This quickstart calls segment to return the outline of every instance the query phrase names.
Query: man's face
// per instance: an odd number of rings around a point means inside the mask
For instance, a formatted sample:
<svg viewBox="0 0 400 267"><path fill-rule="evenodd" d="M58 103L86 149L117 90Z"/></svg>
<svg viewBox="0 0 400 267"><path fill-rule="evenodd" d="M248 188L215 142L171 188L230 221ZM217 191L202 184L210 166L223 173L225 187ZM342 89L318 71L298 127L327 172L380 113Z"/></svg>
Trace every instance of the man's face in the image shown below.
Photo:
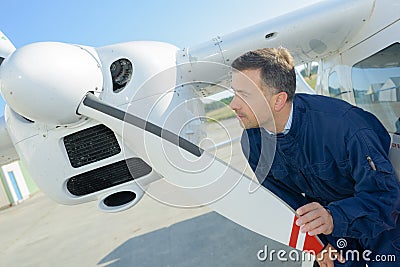
<svg viewBox="0 0 400 267"><path fill-rule="evenodd" d="M234 90L235 94L230 104L230 108L235 111L242 127L246 129L252 128L265 127L268 129L275 128L272 113L269 104L270 97L265 95L262 91L262 81L260 75L260 70L245 70L243 71L233 71L232 78L232 89Z"/></svg>

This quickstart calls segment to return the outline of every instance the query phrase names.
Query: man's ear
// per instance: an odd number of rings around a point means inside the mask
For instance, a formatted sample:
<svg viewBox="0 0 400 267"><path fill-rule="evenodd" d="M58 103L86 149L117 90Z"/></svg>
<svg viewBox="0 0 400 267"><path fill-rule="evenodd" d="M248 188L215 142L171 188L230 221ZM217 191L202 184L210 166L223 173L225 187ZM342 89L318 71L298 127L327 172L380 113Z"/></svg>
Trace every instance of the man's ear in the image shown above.
<svg viewBox="0 0 400 267"><path fill-rule="evenodd" d="M287 102L288 96L286 92L281 92L273 96L275 97L274 110L277 112L281 111Z"/></svg>

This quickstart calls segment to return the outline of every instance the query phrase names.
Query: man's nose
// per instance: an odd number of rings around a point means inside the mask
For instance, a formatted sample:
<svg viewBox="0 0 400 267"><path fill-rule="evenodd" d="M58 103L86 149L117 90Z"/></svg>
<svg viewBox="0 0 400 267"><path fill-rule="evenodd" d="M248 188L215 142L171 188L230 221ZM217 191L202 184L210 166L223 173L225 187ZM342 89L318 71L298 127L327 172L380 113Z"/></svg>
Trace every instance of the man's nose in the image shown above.
<svg viewBox="0 0 400 267"><path fill-rule="evenodd" d="M233 110L238 110L240 106L239 105L239 104L237 100L237 96L235 95L229 105L229 107Z"/></svg>

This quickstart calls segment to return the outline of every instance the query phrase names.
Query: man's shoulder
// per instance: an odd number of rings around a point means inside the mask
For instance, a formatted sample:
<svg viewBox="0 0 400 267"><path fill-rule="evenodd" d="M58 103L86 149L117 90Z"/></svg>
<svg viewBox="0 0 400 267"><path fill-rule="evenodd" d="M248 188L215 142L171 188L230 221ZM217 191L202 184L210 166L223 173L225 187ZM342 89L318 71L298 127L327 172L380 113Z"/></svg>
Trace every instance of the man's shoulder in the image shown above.
<svg viewBox="0 0 400 267"><path fill-rule="evenodd" d="M321 129L323 125L335 126L338 129L342 129L345 133L347 128L350 133L363 129L371 129L375 131L382 132L386 131L378 119L371 113L342 100L320 95L297 94L294 101L299 109L303 109L308 114L307 117L311 120L321 125Z"/></svg>
<svg viewBox="0 0 400 267"><path fill-rule="evenodd" d="M308 113L312 113L317 115L319 114L325 116L332 117L330 116L336 117L340 117L344 116L347 112L356 107L342 100L330 97L320 95L316 95L299 93L295 95L294 101L295 105L298 108L306 110Z"/></svg>

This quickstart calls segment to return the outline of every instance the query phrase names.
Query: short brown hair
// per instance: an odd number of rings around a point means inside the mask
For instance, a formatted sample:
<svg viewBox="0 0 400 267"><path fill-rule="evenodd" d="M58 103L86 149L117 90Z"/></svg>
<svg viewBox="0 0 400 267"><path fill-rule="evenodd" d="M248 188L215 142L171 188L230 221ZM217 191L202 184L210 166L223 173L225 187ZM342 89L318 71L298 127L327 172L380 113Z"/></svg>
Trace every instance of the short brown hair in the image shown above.
<svg viewBox="0 0 400 267"><path fill-rule="evenodd" d="M294 61L288 50L282 47L277 48L266 48L250 51L240 56L233 61L232 66L236 70L240 71L252 69L261 69L261 78L265 86L274 90L273 93L286 92L288 96L288 102L293 100L296 88L296 76L294 68Z"/></svg>

